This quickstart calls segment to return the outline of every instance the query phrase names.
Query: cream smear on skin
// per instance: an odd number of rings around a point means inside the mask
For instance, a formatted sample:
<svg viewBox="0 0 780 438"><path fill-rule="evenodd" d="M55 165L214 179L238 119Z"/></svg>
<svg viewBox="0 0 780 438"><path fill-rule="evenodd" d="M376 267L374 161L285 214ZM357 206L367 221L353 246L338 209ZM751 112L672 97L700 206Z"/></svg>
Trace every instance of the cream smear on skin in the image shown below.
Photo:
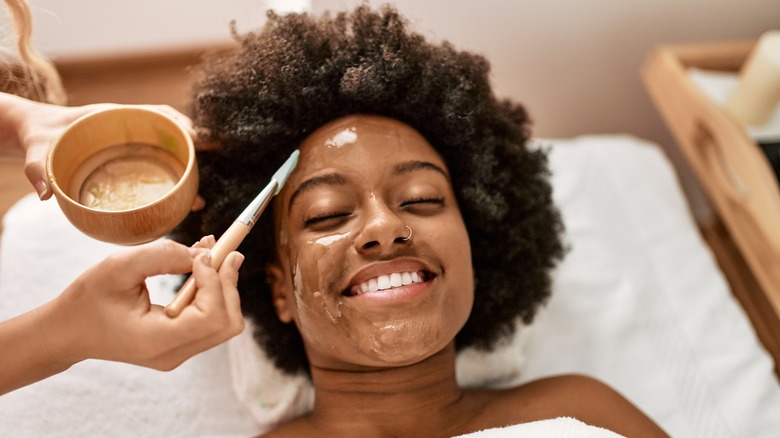
<svg viewBox="0 0 780 438"><path fill-rule="evenodd" d="M383 323L375 323L378 333L372 336L372 349L375 354L386 356L392 356L400 354L407 355L411 352L408 346L419 344L410 335L421 340L426 338L425 327L420 322L412 320L398 320L396 321L387 321ZM427 346L417 353L421 358L426 354Z"/></svg>
<svg viewBox="0 0 780 438"><path fill-rule="evenodd" d="M355 128L348 128L341 131L326 141L325 145L330 148L340 148L346 145L355 143L358 138Z"/></svg>
<svg viewBox="0 0 780 438"><path fill-rule="evenodd" d="M335 269L334 262L327 255L335 243L340 243L339 247L350 244L346 238L350 236L350 232L333 234L321 237L315 240L305 242L309 245L317 245L319 255L317 265L317 277L321 280L312 294L327 317L333 324L337 324L342 315L339 308L342 304L341 297L333 304L320 292L327 289L327 284L323 284L330 276L325 274ZM312 309L308 309L302 295L304 290L304 280L300 270L299 264L296 260L293 283L299 315L304 311L312 311ZM346 250L346 248L341 248L341 250Z"/></svg>
<svg viewBox="0 0 780 438"><path fill-rule="evenodd" d="M349 236L350 234L348 231L347 233L335 234L327 236L324 236L314 241L317 244L323 246L329 246L334 243Z"/></svg>
<svg viewBox="0 0 780 438"><path fill-rule="evenodd" d="M336 269L335 264L327 254L336 246L337 250L344 251L349 244L349 237L351 233L348 232L344 233L339 233L321 237L311 243L318 245L322 254L317 263L319 283L318 291L313 296L318 299L331 322L336 324L342 315L340 307L343 303L343 298L339 296L335 302L332 302L322 295L319 291L328 290L328 285L324 284L329 276L325 275L326 272L331 272Z"/></svg>

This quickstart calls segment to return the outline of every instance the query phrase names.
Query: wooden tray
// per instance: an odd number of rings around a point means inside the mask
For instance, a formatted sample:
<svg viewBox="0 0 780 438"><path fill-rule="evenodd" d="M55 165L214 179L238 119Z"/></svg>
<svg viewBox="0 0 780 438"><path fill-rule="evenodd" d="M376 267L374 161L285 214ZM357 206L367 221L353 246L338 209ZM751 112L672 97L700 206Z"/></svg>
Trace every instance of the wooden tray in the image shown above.
<svg viewBox="0 0 780 438"><path fill-rule="evenodd" d="M748 134L746 128L722 108L709 99L689 78L688 68L737 72L750 53L754 41L660 46L651 52L642 68L642 77L649 92L683 154L708 197L725 229L754 280L741 281L737 287L727 271L732 288L750 317L759 337L774 358L776 373L780 370L780 193L776 177L763 152Z"/></svg>

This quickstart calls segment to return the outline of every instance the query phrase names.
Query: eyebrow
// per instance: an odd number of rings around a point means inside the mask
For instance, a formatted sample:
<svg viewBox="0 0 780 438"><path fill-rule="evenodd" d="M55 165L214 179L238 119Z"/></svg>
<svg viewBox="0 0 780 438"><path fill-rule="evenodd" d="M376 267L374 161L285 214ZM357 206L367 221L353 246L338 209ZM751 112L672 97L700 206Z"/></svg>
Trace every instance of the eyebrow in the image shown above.
<svg viewBox="0 0 780 438"><path fill-rule="evenodd" d="M329 174L319 175L306 180L300 184L292 194L288 206L288 211L291 209L297 197L306 192L318 186L325 185L331 185L336 186L348 184L348 179L344 176L338 173L327 173ZM449 174L441 167L430 162L422 161L409 161L396 165L393 171L393 175L400 175L422 170L430 170L439 173L449 181L450 179Z"/></svg>
<svg viewBox="0 0 780 438"><path fill-rule="evenodd" d="M288 206L288 211L291 209L296 198L303 193L312 189L317 186L324 185L345 185L348 181L343 175L336 173L330 173L313 177L301 183L292 194Z"/></svg>
<svg viewBox="0 0 780 438"><path fill-rule="evenodd" d="M444 176L449 182L450 178L449 174L441 167L437 165L430 162L424 161L408 161L397 165L394 170L394 174L404 174L419 170L432 170L437 172Z"/></svg>

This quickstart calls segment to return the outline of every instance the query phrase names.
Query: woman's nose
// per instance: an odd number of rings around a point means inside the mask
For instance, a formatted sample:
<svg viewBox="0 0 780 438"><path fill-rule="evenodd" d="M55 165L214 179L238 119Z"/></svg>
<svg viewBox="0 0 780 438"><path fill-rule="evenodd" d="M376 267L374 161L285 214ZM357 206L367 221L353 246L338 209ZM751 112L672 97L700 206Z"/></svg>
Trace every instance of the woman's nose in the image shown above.
<svg viewBox="0 0 780 438"><path fill-rule="evenodd" d="M355 243L357 251L365 254L370 253L379 254L392 252L394 248L402 245L406 245L410 243L408 227L401 218L386 205L382 201L375 200L366 211L365 221L362 229L356 238Z"/></svg>

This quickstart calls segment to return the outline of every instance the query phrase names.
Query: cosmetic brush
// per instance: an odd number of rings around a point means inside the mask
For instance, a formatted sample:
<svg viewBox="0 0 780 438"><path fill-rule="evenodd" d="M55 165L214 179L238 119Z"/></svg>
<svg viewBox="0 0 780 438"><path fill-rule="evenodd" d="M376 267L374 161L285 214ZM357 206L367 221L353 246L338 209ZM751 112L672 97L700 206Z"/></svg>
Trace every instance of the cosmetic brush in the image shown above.
<svg viewBox="0 0 780 438"><path fill-rule="evenodd" d="M272 199L281 190L297 163L299 151L295 150L273 176L268 184L255 198L224 233L210 250L210 261L213 268L218 269L229 253L237 249L240 244L252 229L258 219ZM180 289L170 304L165 307L165 313L170 317L177 317L184 307L191 303L194 298L196 288L194 276L190 276Z"/></svg>

